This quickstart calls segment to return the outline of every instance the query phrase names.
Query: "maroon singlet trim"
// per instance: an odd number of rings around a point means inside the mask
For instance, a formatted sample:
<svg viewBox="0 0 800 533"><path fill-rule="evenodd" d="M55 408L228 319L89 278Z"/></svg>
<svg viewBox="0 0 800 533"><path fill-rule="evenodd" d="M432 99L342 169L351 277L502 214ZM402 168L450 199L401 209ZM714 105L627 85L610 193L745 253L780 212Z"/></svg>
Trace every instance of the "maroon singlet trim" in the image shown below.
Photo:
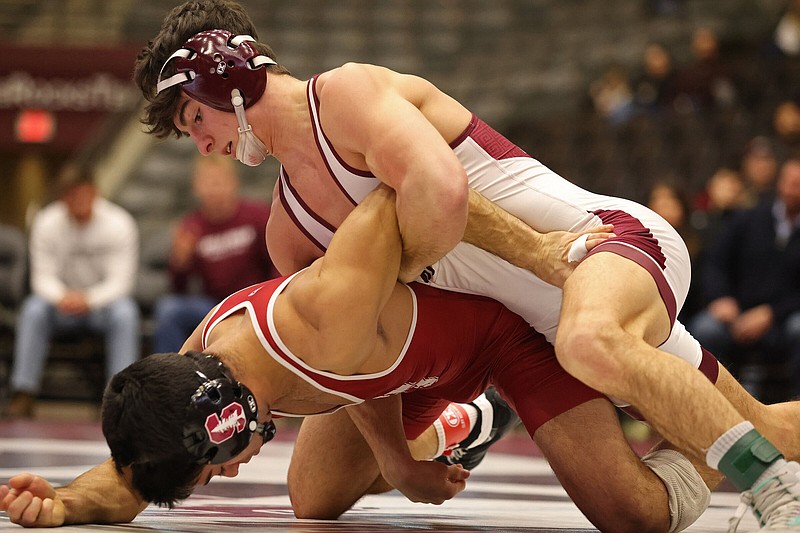
<svg viewBox="0 0 800 533"><path fill-rule="evenodd" d="M284 210L300 231L316 246L324 253L328 248L318 241L300 222L286 199L283 191L283 187L278 187L280 201L284 207ZM321 224L333 232L335 228L309 208L297 193L290 183L289 178L283 167L281 167L279 179L293 192L295 198L302 206L306 213L316 220Z"/></svg>
<svg viewBox="0 0 800 533"><path fill-rule="evenodd" d="M479 120L477 116L473 112L469 123L463 132L452 141L449 144L450 147L454 149L459 145L465 140L466 140L475 128Z"/></svg>
<svg viewBox="0 0 800 533"><path fill-rule="evenodd" d="M323 150L321 142L318 134L317 125L328 147L334 156L344 168L352 173L362 177L378 179L370 172L353 168L343 161L330 142L322 129L321 120L319 120L319 109L320 105L319 98L316 91L316 82L319 75L315 75L309 82L312 91L314 96L317 119L315 120L313 111L311 105L311 98L307 96L309 112L310 118L314 124L313 131L314 137L321 157L331 177L346 198L355 206L358 203L351 196L339 180L331 167Z"/></svg>

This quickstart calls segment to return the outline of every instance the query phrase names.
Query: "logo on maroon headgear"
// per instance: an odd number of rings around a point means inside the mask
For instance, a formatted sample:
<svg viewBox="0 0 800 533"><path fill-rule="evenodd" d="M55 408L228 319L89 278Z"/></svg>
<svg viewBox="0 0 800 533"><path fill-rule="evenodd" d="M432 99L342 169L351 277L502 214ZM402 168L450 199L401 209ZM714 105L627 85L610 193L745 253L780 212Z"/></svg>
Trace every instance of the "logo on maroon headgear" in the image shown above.
<svg viewBox="0 0 800 533"><path fill-rule="evenodd" d="M221 417L216 412L208 416L205 423L205 428L211 442L218 445L230 439L234 434L242 431L246 428L247 422L242 405L237 402L232 402L221 411Z"/></svg>

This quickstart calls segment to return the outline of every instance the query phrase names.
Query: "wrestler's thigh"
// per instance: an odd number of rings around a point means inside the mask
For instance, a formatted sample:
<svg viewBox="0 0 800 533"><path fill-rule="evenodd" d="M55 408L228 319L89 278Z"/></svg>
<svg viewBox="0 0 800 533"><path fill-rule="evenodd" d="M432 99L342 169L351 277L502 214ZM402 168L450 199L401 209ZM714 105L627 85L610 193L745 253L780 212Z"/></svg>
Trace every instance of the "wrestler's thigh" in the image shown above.
<svg viewBox="0 0 800 533"><path fill-rule="evenodd" d="M290 498L296 515L303 518L335 518L347 510L364 495L370 492L379 478L379 468L368 445L344 409L332 414L308 417L304 420L298 434L288 471L288 485Z"/></svg>
<svg viewBox="0 0 800 533"><path fill-rule="evenodd" d="M617 530L623 520L640 523L648 529L655 524L668 524L669 520L667 492L663 484L653 472L643 464L624 438L616 412L611 403L604 399L595 399L580 405L556 417L542 425L533 436L562 485L579 509L601 530Z"/></svg>
<svg viewBox="0 0 800 533"><path fill-rule="evenodd" d="M608 327L615 324L621 326L628 333L643 339L650 344L657 346L667 338L670 330L669 315L653 278L644 268L631 260L610 252L598 252L586 258L567 279L564 288L559 330L567 332L588 324Z"/></svg>

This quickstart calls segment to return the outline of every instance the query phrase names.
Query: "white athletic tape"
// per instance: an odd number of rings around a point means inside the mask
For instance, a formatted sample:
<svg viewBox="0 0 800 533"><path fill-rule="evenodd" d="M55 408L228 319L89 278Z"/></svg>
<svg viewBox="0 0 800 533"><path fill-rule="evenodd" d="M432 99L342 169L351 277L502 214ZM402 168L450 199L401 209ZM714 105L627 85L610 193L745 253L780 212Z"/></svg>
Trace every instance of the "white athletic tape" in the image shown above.
<svg viewBox="0 0 800 533"><path fill-rule="evenodd" d="M680 453L674 450L658 450L645 455L642 459L643 463L651 469L664 483L668 491L670 516L670 526L669 533L676 533L685 529L697 520L709 506L711 493L700 475L688 459Z"/></svg>
<svg viewBox="0 0 800 533"><path fill-rule="evenodd" d="M572 244L569 250L567 259L569 263L578 262L586 256L588 252L586 244L589 234L584 234L577 238Z"/></svg>

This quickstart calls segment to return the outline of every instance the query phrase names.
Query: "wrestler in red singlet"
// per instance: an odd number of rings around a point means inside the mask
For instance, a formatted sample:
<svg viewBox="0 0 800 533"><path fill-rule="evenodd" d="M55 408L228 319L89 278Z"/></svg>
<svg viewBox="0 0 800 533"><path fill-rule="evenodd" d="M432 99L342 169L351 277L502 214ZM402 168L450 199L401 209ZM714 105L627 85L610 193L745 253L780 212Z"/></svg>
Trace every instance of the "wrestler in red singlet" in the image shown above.
<svg viewBox="0 0 800 533"><path fill-rule="evenodd" d="M245 309L266 353L301 379L322 392L340 397L343 406L393 394L403 394L403 414L407 437L413 439L424 431L441 413L450 402L465 402L473 399L493 383L517 412L531 435L545 422L570 409L600 395L567 374L557 363L552 346L522 319L494 300L479 296L445 291L415 283L408 286L414 311L410 329L404 348L391 367L380 373L343 376L312 368L294 354L281 338L273 317L275 300L292 277L272 280L243 289L226 298L212 313L203 329L203 347L216 324L233 313ZM306 416L298 414L274 411L278 416Z"/></svg>

